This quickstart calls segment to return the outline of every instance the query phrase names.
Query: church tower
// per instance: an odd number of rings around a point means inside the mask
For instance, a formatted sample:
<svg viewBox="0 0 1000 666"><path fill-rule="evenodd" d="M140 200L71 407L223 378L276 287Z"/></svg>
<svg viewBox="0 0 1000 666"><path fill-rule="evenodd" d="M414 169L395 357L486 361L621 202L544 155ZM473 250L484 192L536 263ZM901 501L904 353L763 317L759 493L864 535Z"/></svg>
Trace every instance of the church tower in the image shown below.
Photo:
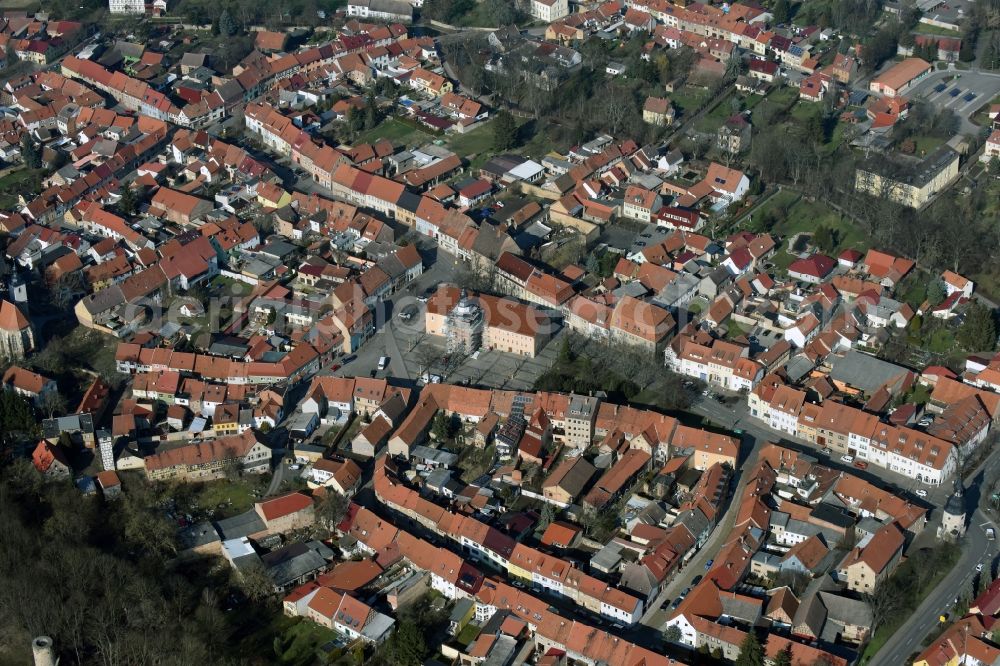
<svg viewBox="0 0 1000 666"><path fill-rule="evenodd" d="M966 505L960 473L956 472L953 492L948 499L944 507L942 522L938 536L943 539L956 540L964 536L966 528Z"/></svg>

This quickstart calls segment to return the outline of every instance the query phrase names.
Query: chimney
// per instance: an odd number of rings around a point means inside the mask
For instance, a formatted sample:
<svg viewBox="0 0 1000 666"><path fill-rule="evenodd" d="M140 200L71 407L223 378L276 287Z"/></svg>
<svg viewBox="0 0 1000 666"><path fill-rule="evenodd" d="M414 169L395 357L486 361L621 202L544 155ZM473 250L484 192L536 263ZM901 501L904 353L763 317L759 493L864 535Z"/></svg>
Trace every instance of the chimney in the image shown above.
<svg viewBox="0 0 1000 666"><path fill-rule="evenodd" d="M34 666L56 666L57 662L53 646L53 640L47 636L38 636L32 640L32 649Z"/></svg>

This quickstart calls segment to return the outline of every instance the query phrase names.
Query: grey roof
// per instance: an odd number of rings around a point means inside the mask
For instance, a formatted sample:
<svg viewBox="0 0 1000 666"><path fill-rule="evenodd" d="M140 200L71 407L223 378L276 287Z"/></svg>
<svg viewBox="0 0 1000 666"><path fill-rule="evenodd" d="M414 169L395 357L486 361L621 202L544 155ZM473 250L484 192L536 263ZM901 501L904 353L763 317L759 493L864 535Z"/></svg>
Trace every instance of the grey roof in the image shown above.
<svg viewBox="0 0 1000 666"><path fill-rule="evenodd" d="M266 526L261 517L252 509L244 513L239 515L217 521L214 524L223 540L227 540L251 535L266 530Z"/></svg>
<svg viewBox="0 0 1000 666"><path fill-rule="evenodd" d="M684 525L695 538L707 531L711 524L711 522L700 509L690 509L681 513L676 520L674 524L679 524Z"/></svg>
<svg viewBox="0 0 1000 666"><path fill-rule="evenodd" d="M654 300L665 304L668 306L672 306L686 294L694 289L696 289L700 282L698 277L689 273L682 272L678 274L674 280L664 287L660 294Z"/></svg>
<svg viewBox="0 0 1000 666"><path fill-rule="evenodd" d="M293 254L298 251L298 247L281 239L272 238L265 246L260 249L260 252L280 259L284 258Z"/></svg>
<svg viewBox="0 0 1000 666"><path fill-rule="evenodd" d="M507 635L499 635L490 649L485 660L482 662L482 666L507 666L512 663L517 651L517 641L513 638Z"/></svg>
<svg viewBox="0 0 1000 666"><path fill-rule="evenodd" d="M816 525L807 522L792 518L789 518L784 529L788 532L805 535L806 537L823 534L824 533L823 529Z"/></svg>
<svg viewBox="0 0 1000 666"><path fill-rule="evenodd" d="M316 550L303 543L297 543L282 548L262 556L261 560L275 584L279 586L285 586L306 575L324 568L328 562Z"/></svg>
<svg viewBox="0 0 1000 666"><path fill-rule="evenodd" d="M791 382L797 382L814 368L815 364L804 354L797 354L790 359L784 367L785 372Z"/></svg>
<svg viewBox="0 0 1000 666"><path fill-rule="evenodd" d="M63 432L67 432L71 433L78 432L89 434L94 432L93 420L91 414L88 413L84 414L74 414L61 417L45 419L42 423L43 436L47 439L58 437Z"/></svg>
<svg viewBox="0 0 1000 666"><path fill-rule="evenodd" d="M859 626L871 625L872 621L871 608L867 602L842 596L826 591L821 591L817 594L827 611L827 619L842 624L851 624Z"/></svg>
<svg viewBox="0 0 1000 666"><path fill-rule="evenodd" d="M182 529L178 534L178 539L183 550L197 547L220 541L219 533L213 525L207 521L190 525Z"/></svg>
<svg viewBox="0 0 1000 666"><path fill-rule="evenodd" d="M908 371L904 368L864 353L849 349L842 357L833 360L830 376L832 380L843 383L856 388L868 394L873 393L884 385L893 383Z"/></svg>
<svg viewBox="0 0 1000 666"><path fill-rule="evenodd" d="M458 459L458 455L439 449L433 449L424 445L416 445L411 451L410 458L417 458L448 466L455 464Z"/></svg>
<svg viewBox="0 0 1000 666"><path fill-rule="evenodd" d="M432 489L443 489L451 478L451 471L446 468L439 468L431 471L426 478L426 485Z"/></svg>
<svg viewBox="0 0 1000 666"><path fill-rule="evenodd" d="M591 557L591 566L606 570L610 570L615 568L621 560L621 552L624 546L614 541L605 545L601 550Z"/></svg>
<svg viewBox="0 0 1000 666"><path fill-rule="evenodd" d="M822 634L827 615L827 610L818 596L825 577L820 577L812 581L804 594L793 618L793 625L798 633L802 627L805 624L813 634L818 637Z"/></svg>
<svg viewBox="0 0 1000 666"><path fill-rule="evenodd" d="M873 535L883 527L882 523L874 518L869 516L864 518L857 523L856 530L864 532Z"/></svg>
<svg viewBox="0 0 1000 666"><path fill-rule="evenodd" d="M645 565L638 563L631 563L625 567L622 573L620 581L620 586L625 589L633 591L639 596L647 598L660 582Z"/></svg>
<svg viewBox="0 0 1000 666"><path fill-rule="evenodd" d="M750 625L754 625L759 618L761 613L761 604L748 602L743 600L745 598L726 595L720 595L720 600L722 607L723 614L733 618L741 620Z"/></svg>
<svg viewBox="0 0 1000 666"><path fill-rule="evenodd" d="M576 458L576 460L558 483L558 487L562 488L568 494L574 497L578 496L596 472L596 468L583 457Z"/></svg>
<svg viewBox="0 0 1000 666"><path fill-rule="evenodd" d="M946 514L957 516L964 516L966 512L966 506L964 498L964 491L961 486L961 482L956 478L956 482L954 491L948 498L944 508Z"/></svg>
<svg viewBox="0 0 1000 666"><path fill-rule="evenodd" d="M91 315L97 315L112 309L125 303L125 297L119 285L112 285L92 295L86 296L83 300L83 305Z"/></svg>
<svg viewBox="0 0 1000 666"><path fill-rule="evenodd" d="M456 603L450 616L450 621L454 622L458 622L462 620L472 607L473 603L471 599L467 597L461 597Z"/></svg>
<svg viewBox="0 0 1000 666"><path fill-rule="evenodd" d="M361 632L362 636L374 642L380 641L393 627L395 623L395 619L379 612L374 612L368 619Z"/></svg>
<svg viewBox="0 0 1000 666"><path fill-rule="evenodd" d="M613 295L619 298L626 296L630 296L639 299L643 298L649 291L640 281L636 280L624 284L612 291Z"/></svg>
<svg viewBox="0 0 1000 666"><path fill-rule="evenodd" d="M204 53L185 52L180 60L180 65L190 67L201 67L207 62L208 55Z"/></svg>
<svg viewBox="0 0 1000 666"><path fill-rule="evenodd" d="M814 519L823 521L844 528L848 528L854 525L854 520L845 510L826 503L820 503L813 511L811 515Z"/></svg>

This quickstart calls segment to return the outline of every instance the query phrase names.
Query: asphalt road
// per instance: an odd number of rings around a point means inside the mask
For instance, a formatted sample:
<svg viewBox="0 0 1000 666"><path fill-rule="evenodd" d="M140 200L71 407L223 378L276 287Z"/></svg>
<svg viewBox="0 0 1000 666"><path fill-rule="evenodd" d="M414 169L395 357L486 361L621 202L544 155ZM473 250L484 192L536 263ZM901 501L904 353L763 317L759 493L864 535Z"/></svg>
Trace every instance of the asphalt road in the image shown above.
<svg viewBox="0 0 1000 666"><path fill-rule="evenodd" d="M985 565L983 575L989 576L996 566L997 542L986 540L985 526L997 527L978 507L969 520L966 535L961 544L962 554L958 563L926 597L919 607L885 644L870 662L868 666L897 666L904 663L911 654L920 650L924 639L933 629L938 622L941 615L946 615L954 609L956 597L966 590L969 582L976 574L975 567L979 562ZM966 498L969 504L982 508L988 500L980 491L984 478L991 479L1000 469L1000 456L990 456L979 468L966 477Z"/></svg>
<svg viewBox="0 0 1000 666"><path fill-rule="evenodd" d="M915 504L939 506L943 505L951 491L951 485L933 486L918 483L914 479L871 464L865 471L841 462L838 455L826 456L819 447L770 428L761 421L750 417L745 399L741 398L739 402L723 404L713 399L699 397L698 401L690 411L705 417L716 424L730 430L741 430L754 441L763 440L774 442L786 447L807 453L819 459L823 465L858 476L881 487L894 486L895 491L906 494L908 499ZM915 495L917 490L924 490L928 495L922 498Z"/></svg>

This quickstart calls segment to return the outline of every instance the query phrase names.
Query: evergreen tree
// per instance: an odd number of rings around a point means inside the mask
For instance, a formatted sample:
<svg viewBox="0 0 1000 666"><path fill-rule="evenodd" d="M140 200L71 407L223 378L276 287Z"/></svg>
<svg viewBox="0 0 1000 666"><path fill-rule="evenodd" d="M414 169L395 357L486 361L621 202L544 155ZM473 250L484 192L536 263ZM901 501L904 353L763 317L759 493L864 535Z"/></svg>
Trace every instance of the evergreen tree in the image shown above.
<svg viewBox="0 0 1000 666"><path fill-rule="evenodd" d="M777 0L774 5L772 12L773 17L775 22L779 24L784 24L788 22L789 18L789 5L788 0Z"/></svg>
<svg viewBox="0 0 1000 666"><path fill-rule="evenodd" d="M228 36L235 36L239 31L239 27L235 20L227 9L224 9L220 15L219 20L219 30L221 35Z"/></svg>
<svg viewBox="0 0 1000 666"><path fill-rule="evenodd" d="M926 292L926 299L931 307L934 307L943 302L947 295L946 289L941 279L935 279L928 284Z"/></svg>
<svg viewBox="0 0 1000 666"><path fill-rule="evenodd" d="M122 215L127 217L133 215L135 212L138 202L135 192L131 187L124 186L121 194L121 198L117 204L118 208Z"/></svg>
<svg viewBox="0 0 1000 666"><path fill-rule="evenodd" d="M27 132L22 135L20 151L25 165L31 169L39 169L42 165L42 157L41 150Z"/></svg>
<svg viewBox="0 0 1000 666"><path fill-rule="evenodd" d="M517 134L517 126L514 118L509 112L501 110L496 116L493 122L494 144L494 150L503 151L513 148L516 144Z"/></svg>
<svg viewBox="0 0 1000 666"><path fill-rule="evenodd" d="M791 644L789 643L776 655L772 666L792 666L792 659Z"/></svg>
<svg viewBox="0 0 1000 666"><path fill-rule="evenodd" d="M426 656L427 646L420 628L413 622L409 620L403 620L398 626L395 632L389 640L387 646L389 655L393 662L402 666L419 666Z"/></svg>
<svg viewBox="0 0 1000 666"><path fill-rule="evenodd" d="M736 666L764 666L764 652L763 648L754 632L751 630L741 644L740 648L740 652L736 660Z"/></svg>
<svg viewBox="0 0 1000 666"><path fill-rule="evenodd" d="M978 302L974 302L967 309L964 320L957 333L957 340L967 351L992 351L996 343L996 326L993 311Z"/></svg>
<svg viewBox="0 0 1000 666"><path fill-rule="evenodd" d="M548 502L545 502L540 511L539 527L546 528L554 521L555 513L553 505Z"/></svg>

